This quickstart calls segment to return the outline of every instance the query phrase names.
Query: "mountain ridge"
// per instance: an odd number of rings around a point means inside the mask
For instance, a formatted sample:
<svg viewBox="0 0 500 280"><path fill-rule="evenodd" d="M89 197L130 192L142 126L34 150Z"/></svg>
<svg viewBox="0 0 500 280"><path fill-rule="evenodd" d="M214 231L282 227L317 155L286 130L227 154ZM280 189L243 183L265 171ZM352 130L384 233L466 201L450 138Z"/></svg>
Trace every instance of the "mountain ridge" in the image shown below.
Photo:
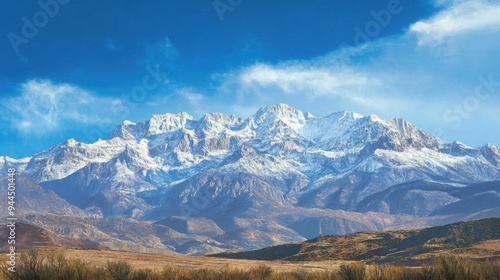
<svg viewBox="0 0 500 280"><path fill-rule="evenodd" d="M472 148L458 142L445 142L430 135L403 119L384 120L374 115L367 116L341 111L322 117L316 117L284 104L263 107L246 119L220 113L209 113L197 119L186 113L155 115L143 122L123 121L106 139L87 144L72 139L27 158L16 160L0 156L0 172L5 173L8 167L16 167L21 178L65 202L60 208L75 207L84 214L78 216L78 223L88 223L95 228L94 219L132 219L126 223L133 227L163 221L162 228L170 233L170 240L162 233L151 231L166 251L175 248L181 253L201 254L229 249L249 249L309 238L326 233L344 234L358 231L416 227L476 217L496 216L500 212L495 203L500 191L500 148L490 145ZM40 220L47 221L46 229L57 227L57 219L44 219L44 215L54 214L55 209L26 206L24 212L40 216ZM479 203L479 206L459 215L451 212L469 202ZM224 231L214 236L214 230L201 227L198 222L202 218ZM106 228L109 234L128 240L138 240L136 231L129 237ZM186 220L186 232L177 232L179 220ZM476 185L488 182L492 186L485 192ZM253 236L250 240L244 233Z"/></svg>
<svg viewBox="0 0 500 280"><path fill-rule="evenodd" d="M500 244L500 218L491 218L487 219L476 220L431 227L419 230L413 230L378 232L362 232L341 236L321 235L313 239L298 243L291 243L264 248L252 251L219 253L208 256L234 259L263 260L271 261L275 260L292 261L320 261L351 260L381 263L406 262L411 261L418 263L444 253L451 254L455 253L476 255L479 250L473 247L485 241L495 241L496 244ZM500 258L500 252L492 248L487 256L494 258Z"/></svg>

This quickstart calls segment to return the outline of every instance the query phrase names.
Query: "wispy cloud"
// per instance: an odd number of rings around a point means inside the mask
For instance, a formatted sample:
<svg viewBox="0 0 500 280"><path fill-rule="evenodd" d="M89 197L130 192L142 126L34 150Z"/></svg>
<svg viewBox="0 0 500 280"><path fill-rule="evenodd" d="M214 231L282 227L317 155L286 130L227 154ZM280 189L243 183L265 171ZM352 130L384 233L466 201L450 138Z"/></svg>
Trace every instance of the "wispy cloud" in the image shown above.
<svg viewBox="0 0 500 280"><path fill-rule="evenodd" d="M404 98L405 94L402 90L414 85L418 78L412 77L413 81L406 81L401 86L401 80L408 78L408 73L389 71L394 61L388 57L392 54L391 49L400 48L400 43L392 42L390 46L384 41L371 42L369 46L363 46L337 50L327 55L310 60L300 60L283 62L276 64L257 63L243 68L238 71L234 71L215 76L220 82L219 92L227 97L220 99L233 100L232 108L257 107L280 102L285 102L298 105L318 111L318 104L334 104L335 108L329 107L324 109L327 113L333 110L359 110L367 112L386 111L396 111L402 107L411 108L417 104L413 99ZM371 57L367 61L364 57Z"/></svg>
<svg viewBox="0 0 500 280"><path fill-rule="evenodd" d="M182 88L177 90L176 95L180 96L183 100L179 100L178 103L186 103L186 106L192 110L189 111L196 116L199 116L205 113L206 113L205 108L206 105L209 105L210 101L206 98L204 94L198 92L193 89L189 88Z"/></svg>
<svg viewBox="0 0 500 280"><path fill-rule="evenodd" d="M380 84L379 80L365 73L359 72L354 72L348 68L326 68L304 65L300 63L289 65L281 65L273 66L259 63L243 70L239 75L239 79L242 86L248 88L252 88L255 90L263 90L269 87L276 87L286 94L299 94L307 91L309 95L316 96L351 94L355 95L356 93L348 90L358 86L374 86Z"/></svg>
<svg viewBox="0 0 500 280"><path fill-rule="evenodd" d="M472 1L465 1L448 1L447 6L442 12L429 19L417 22L410 26L410 30L418 35L420 44L431 43L438 43L446 38L466 33L489 28L496 30L500 30L500 4L498 1L494 2L484 0Z"/></svg>
<svg viewBox="0 0 500 280"><path fill-rule="evenodd" d="M219 99L229 104L228 108L235 113L246 112L245 108L253 108L283 102L311 111L317 115L326 114L336 110L346 110L369 114L376 114L386 118L403 117L431 132L437 128L445 130L450 139L463 141L474 146L474 136L473 127L465 124L479 122L483 125L494 127L497 123L493 118L485 120L483 112L498 112L500 101L497 87L487 100L478 100L480 110L467 111L467 121L460 127L453 126L452 118L463 113L474 99L479 77L492 75L495 82L499 80L497 59L500 45L500 3L481 1L446 1L441 4L442 10L428 20L420 21L412 25L409 30L399 35L374 40L358 46L339 49L323 56L308 60L295 60L276 63L259 63L213 76L218 83Z"/></svg>
<svg viewBox="0 0 500 280"><path fill-rule="evenodd" d="M73 125L79 125L98 124L104 122L108 122L112 115L111 107L121 106L121 100L114 98L97 97L85 90L73 85L67 84L57 84L49 80L31 80L21 85L20 92L17 96L0 100L6 111L3 117L10 124L12 128L25 135L44 135L56 131L64 130Z"/></svg>
<svg viewBox="0 0 500 280"><path fill-rule="evenodd" d="M388 118L397 116L406 118L430 132L435 128L446 129L450 139L463 141L472 144L468 139L474 139L474 126L469 131L467 125L481 119L481 126L498 126L499 88L486 100L479 100L478 110L466 113L470 115L459 129L465 131L451 130L451 124L444 114L468 107L478 84L478 77L493 74L493 81L499 81L497 60L500 43L499 24L500 4L481 0L477 1L442 1L442 10L430 18L414 23L407 32L387 38L380 38L355 47L347 47L313 59L284 61L277 63L256 63L213 75L213 84L200 88L173 83L154 92L148 100L133 110L130 119L141 120L154 113L187 111L196 115L217 111L245 116L255 112L258 107L284 102L319 115L324 115L336 110L347 110L367 114L376 114ZM6 109L7 121L21 133L49 133L74 124L94 124L106 119L118 122L107 108L123 102L118 99L99 97L74 85L59 84L49 81L34 80L24 83L17 97L0 101ZM179 52L169 38L149 46L143 62L154 65L159 64L169 71L179 66ZM494 116L486 119L486 112Z"/></svg>

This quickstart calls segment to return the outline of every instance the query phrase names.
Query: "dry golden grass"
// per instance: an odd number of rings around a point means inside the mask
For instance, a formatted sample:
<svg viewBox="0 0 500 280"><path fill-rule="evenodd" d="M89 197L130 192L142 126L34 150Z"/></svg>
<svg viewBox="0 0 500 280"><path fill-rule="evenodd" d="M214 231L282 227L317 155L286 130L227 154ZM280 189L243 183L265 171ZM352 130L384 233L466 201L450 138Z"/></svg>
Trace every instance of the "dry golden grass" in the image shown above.
<svg viewBox="0 0 500 280"><path fill-rule="evenodd" d="M444 255L433 258L432 265L417 268L389 265L367 265L361 262L344 263L332 270L310 263L308 267L303 263L285 263L264 261L222 260L217 258L165 256L122 252L63 250L59 248L45 248L26 251L19 254L19 262L16 266L16 273L9 272L5 264L1 265L0 279L19 280L49 279L72 280L158 280L162 279L177 280L227 280L231 279L250 280L256 279L265 280L291 280L295 279L340 280L349 280L366 279L370 280L419 279L439 280L444 279L478 279L500 280L500 262L493 262L489 261L477 262L470 259L448 255Z"/></svg>
<svg viewBox="0 0 500 280"><path fill-rule="evenodd" d="M42 249L62 253L69 259L80 259L85 262L97 267L105 267L108 261L125 261L131 265L134 269L145 269L162 270L166 265L174 268L191 269L195 269L204 268L216 270L220 270L229 267L237 269L247 270L264 265L271 267L274 271L281 272L294 271L298 269L309 271L316 271L337 270L341 263L347 262L328 261L308 262L261 261L249 260L241 260L217 258L201 256L176 256L157 254L142 253L115 251L93 250L83 250L52 247ZM1 262L7 259L4 253L0 258Z"/></svg>
<svg viewBox="0 0 500 280"><path fill-rule="evenodd" d="M500 254L500 240L488 240L490 241L485 241L478 244L472 246L472 248L482 250L484 250L485 253Z"/></svg>

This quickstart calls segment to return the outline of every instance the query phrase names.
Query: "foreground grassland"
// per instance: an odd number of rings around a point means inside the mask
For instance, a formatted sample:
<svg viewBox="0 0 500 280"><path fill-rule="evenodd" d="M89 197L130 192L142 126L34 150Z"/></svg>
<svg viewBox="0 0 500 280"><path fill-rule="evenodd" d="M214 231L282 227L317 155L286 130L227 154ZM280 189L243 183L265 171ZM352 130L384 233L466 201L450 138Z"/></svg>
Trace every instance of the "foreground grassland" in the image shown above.
<svg viewBox="0 0 500 280"><path fill-rule="evenodd" d="M218 279L249 279L277 279L316 279L320 280L333 279L442 279L500 279L500 261L475 261L465 258L447 255L435 257L430 266L414 267L367 264L359 262L286 262L231 260L203 257L168 256L160 255L90 250L73 250L49 248L32 250L20 253L16 261L16 273L9 272L2 258L1 279L24 279L28 280L45 279L69 279L73 280L84 279L112 279L121 280L132 279L143 280L170 279L174 280L197 279L213 280Z"/></svg>

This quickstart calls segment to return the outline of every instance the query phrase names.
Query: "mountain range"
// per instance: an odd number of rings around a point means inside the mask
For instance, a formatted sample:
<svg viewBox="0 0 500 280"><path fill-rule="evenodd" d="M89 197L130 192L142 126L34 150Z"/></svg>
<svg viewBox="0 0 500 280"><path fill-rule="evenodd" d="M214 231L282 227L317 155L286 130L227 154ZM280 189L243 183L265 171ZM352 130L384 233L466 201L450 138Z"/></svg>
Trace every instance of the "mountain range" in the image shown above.
<svg viewBox="0 0 500 280"><path fill-rule="evenodd" d="M107 138L86 144L72 139L29 157L21 159L0 156L0 172L3 178L11 166L17 169L17 212L20 220L60 236L112 249L168 253L199 254L215 253L230 250L246 250L314 238L322 234L348 234L354 232L423 227L473 219L500 216L500 148L492 145L473 148L459 142L446 142L430 135L403 119L384 120L374 115L365 116L349 112L336 112L325 117L317 117L284 104L279 104L260 109L248 118L218 113L207 114L198 120L186 113L155 115L143 122L123 121ZM7 199L1 196L0 212L7 213ZM0 188L6 191L7 183L2 181Z"/></svg>

